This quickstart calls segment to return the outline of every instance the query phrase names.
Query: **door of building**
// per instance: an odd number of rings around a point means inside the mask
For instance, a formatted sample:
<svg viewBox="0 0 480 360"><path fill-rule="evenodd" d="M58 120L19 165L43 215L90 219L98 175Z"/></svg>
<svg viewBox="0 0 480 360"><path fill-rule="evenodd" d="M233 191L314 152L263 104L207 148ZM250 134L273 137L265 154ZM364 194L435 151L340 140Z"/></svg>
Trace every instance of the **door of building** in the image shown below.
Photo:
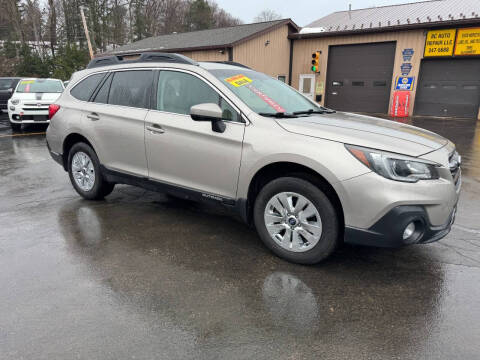
<svg viewBox="0 0 480 360"><path fill-rule="evenodd" d="M414 110L415 115L454 117L477 118L480 104L480 59L424 59L421 65Z"/></svg>
<svg viewBox="0 0 480 360"><path fill-rule="evenodd" d="M308 97L313 100L314 99L315 85L315 75L313 74L302 74L300 75L299 86L299 91L304 95Z"/></svg>
<svg viewBox="0 0 480 360"><path fill-rule="evenodd" d="M370 113L388 113L396 46L396 42L382 42L377 43L334 46L330 46L329 50L326 91L326 106L335 110Z"/></svg>

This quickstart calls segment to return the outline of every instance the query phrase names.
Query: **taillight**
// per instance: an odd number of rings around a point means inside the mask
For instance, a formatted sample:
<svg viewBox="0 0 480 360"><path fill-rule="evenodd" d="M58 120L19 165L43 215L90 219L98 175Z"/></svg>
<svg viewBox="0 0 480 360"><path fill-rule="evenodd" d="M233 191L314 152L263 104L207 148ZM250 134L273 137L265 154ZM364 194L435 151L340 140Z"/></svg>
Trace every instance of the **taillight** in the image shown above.
<svg viewBox="0 0 480 360"><path fill-rule="evenodd" d="M55 114L59 111L60 107L60 105L54 104L50 104L49 107L49 111L48 118L51 119L52 119Z"/></svg>

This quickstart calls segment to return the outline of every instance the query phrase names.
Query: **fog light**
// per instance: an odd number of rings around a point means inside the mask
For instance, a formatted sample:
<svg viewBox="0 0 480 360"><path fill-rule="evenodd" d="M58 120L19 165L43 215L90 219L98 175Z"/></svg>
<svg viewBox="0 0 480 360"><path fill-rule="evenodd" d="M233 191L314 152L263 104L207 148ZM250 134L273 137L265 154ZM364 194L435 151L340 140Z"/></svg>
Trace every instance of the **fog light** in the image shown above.
<svg viewBox="0 0 480 360"><path fill-rule="evenodd" d="M407 240L408 239L414 234L416 227L414 222L412 222L408 224L404 231L403 236L403 240Z"/></svg>
<svg viewBox="0 0 480 360"><path fill-rule="evenodd" d="M15 111L15 106L10 106L10 110L12 111Z"/></svg>

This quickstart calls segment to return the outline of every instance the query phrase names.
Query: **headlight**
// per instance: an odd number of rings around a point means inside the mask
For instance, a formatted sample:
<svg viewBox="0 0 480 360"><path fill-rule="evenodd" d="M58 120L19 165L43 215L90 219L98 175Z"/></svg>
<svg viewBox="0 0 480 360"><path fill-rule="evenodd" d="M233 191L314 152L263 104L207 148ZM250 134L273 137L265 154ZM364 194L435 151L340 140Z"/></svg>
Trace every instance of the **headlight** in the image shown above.
<svg viewBox="0 0 480 360"><path fill-rule="evenodd" d="M345 145L348 151L358 160L373 171L386 178L398 181L415 183L421 180L427 180L438 179L439 175L437 169L440 165L429 161L385 152L378 150L349 145Z"/></svg>
<svg viewBox="0 0 480 360"><path fill-rule="evenodd" d="M18 105L20 102L20 100L18 99L11 99L10 101L12 105Z"/></svg>

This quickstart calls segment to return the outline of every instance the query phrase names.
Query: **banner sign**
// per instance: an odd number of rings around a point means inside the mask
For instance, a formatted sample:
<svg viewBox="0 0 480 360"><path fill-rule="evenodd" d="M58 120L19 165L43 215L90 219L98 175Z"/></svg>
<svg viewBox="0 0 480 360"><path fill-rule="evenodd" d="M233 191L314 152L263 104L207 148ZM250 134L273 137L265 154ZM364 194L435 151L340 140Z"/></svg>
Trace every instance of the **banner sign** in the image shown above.
<svg viewBox="0 0 480 360"><path fill-rule="evenodd" d="M431 57L452 56L454 48L455 43L455 39L456 29L445 29L441 30L432 30L428 31L426 40L424 56L427 57Z"/></svg>
<svg viewBox="0 0 480 360"><path fill-rule="evenodd" d="M399 76L396 81L395 90L405 90L409 91L413 90L415 79L415 77L405 77Z"/></svg>
<svg viewBox="0 0 480 360"><path fill-rule="evenodd" d="M403 63L401 66L401 72L403 76L408 76L412 69L412 64L410 63Z"/></svg>
<svg viewBox="0 0 480 360"><path fill-rule="evenodd" d="M454 53L456 56L475 55L480 55L480 28L465 28L463 29L459 29L458 31L455 49Z"/></svg>
<svg viewBox="0 0 480 360"><path fill-rule="evenodd" d="M412 57L413 57L414 51L412 48L407 48L402 51L403 61L407 62L411 61Z"/></svg>

